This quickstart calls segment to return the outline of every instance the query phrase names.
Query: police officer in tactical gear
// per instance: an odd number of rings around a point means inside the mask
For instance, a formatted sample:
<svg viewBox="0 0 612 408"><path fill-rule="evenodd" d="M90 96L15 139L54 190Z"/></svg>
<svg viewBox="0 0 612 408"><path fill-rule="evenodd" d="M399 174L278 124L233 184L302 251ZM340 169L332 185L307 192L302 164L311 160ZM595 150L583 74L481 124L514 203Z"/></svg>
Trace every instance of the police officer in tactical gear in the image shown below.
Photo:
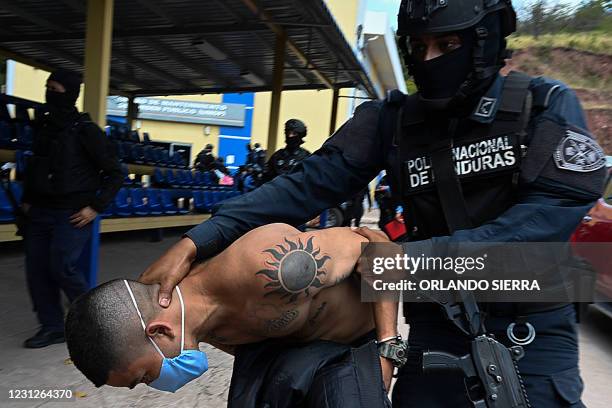
<svg viewBox="0 0 612 408"><path fill-rule="evenodd" d="M197 226L142 275L143 282L161 282L160 305L169 304L173 287L188 273L190 262L216 254L247 231L265 223L284 222L297 225L358 192L384 168L396 203L403 205L408 238L400 247L409 256L445 257L448 244L462 242L564 242L603 191L605 157L587 130L583 109L574 93L560 82L543 77L533 78L514 72L505 77L498 74L508 56L505 38L515 30L516 16L509 0L403 0L398 14L398 30L407 66L417 83L418 93L408 96L393 91L385 101L360 104L353 116L318 151L298 165L291 173L277 178L254 191L220 206L211 219ZM533 327L535 337L524 348L525 356L517 363L532 407L581 407L582 384L578 367L578 345L575 306L566 303L550 304L492 304L487 312L486 329L507 346L514 345L505 331L511 323ZM462 374L456 372L422 373L420 350L441 350L453 354L464 355L470 339L453 324L440 305L433 303L404 304L404 314L410 326L408 362L400 369L393 393L394 407L470 407ZM377 336L390 345L395 344L397 310L390 304L376 304ZM393 355L386 353L381 359L385 383L389 384ZM371 232L365 232L370 240L381 240Z"/></svg>
<svg viewBox="0 0 612 408"><path fill-rule="evenodd" d="M307 127L303 122L297 119L290 119L285 124L285 130L284 128L286 146L273 154L266 165L264 176L264 180L268 181L280 175L288 173L300 162L307 158L311 153L307 150L301 147L307 134Z"/></svg>
<svg viewBox="0 0 612 408"><path fill-rule="evenodd" d="M216 167L216 159L213 154L213 144L207 144L203 150L199 152L196 158L194 165L195 169L201 171L213 171Z"/></svg>
<svg viewBox="0 0 612 408"><path fill-rule="evenodd" d="M27 216L25 232L26 274L29 292L41 326L39 333L25 341L24 346L28 348L38 348L64 341L64 322L60 294L61 289L71 302L77 297L88 290L84 271L77 268L79 258L92 233L92 221L109 205L122 184L123 178L119 162L110 143L101 129L93 122L87 113L79 113L75 106L80 90L81 79L77 74L59 69L50 75L46 84L46 104L47 112L36 124L32 156L27 164L22 202L22 207Z"/></svg>

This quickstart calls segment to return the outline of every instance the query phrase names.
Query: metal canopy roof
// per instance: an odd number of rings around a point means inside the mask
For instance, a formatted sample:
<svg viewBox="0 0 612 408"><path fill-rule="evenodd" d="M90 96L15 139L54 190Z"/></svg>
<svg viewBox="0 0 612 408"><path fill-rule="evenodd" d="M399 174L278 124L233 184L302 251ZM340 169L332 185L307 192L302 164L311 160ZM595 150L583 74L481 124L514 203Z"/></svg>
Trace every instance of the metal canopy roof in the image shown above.
<svg viewBox="0 0 612 408"><path fill-rule="evenodd" d="M272 91L275 41L277 33L285 31L287 38L284 78L284 90L361 87L374 97L375 92L369 78L322 0L115 0L110 87L113 92L128 95L156 95L261 91ZM81 0L0 0L0 54L46 69L61 67L83 72L86 15L86 2ZM196 44L203 41L213 47L206 50Z"/></svg>

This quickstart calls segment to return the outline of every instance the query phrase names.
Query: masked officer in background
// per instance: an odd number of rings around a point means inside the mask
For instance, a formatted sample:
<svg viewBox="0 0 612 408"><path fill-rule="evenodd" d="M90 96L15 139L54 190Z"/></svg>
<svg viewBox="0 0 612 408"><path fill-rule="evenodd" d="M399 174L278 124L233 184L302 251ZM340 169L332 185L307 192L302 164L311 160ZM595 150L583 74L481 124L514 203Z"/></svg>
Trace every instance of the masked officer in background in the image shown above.
<svg viewBox="0 0 612 408"><path fill-rule="evenodd" d="M50 74L46 84L46 104L47 112L36 125L32 156L27 164L22 202L22 207L27 216L25 234L26 276L30 295L41 326L39 333L25 341L24 346L28 348L38 348L64 341L64 318L60 295L60 289L71 302L89 289L83 271L77 269L77 263L85 246L92 234L92 222L110 203L122 184L123 177L118 159L104 133L91 119L87 113L79 113L75 106L80 90L80 77L74 73L61 70Z"/></svg>
<svg viewBox="0 0 612 408"><path fill-rule="evenodd" d="M508 56L505 38L515 30L516 16L509 0L402 0L398 16L398 31L407 67L418 85L418 94L406 96L393 92L386 101L360 104L353 116L318 151L298 165L291 173L277 178L260 188L220 206L211 219L194 228L142 275L142 282L161 282L160 305L169 302L171 290L189 271L190 262L214 255L249 230L266 223L283 222L297 225L353 195L385 168L394 198L404 206L408 240L400 246L408 256L445 256L445 245L460 242L565 242L582 218L601 194L605 164L603 152L587 131L584 114L574 93L559 81L513 73L504 78L498 74ZM512 322L528 322L535 328L535 340L524 346L525 355L518 364L533 407L580 407L583 387L578 368L578 344L573 304L499 304L488 311L487 328L496 331L498 340L512 346L505 330ZM458 355L468 344L468 337L454 327L439 305L431 303L404 304L404 314L410 326L410 354L394 388L393 407L469 407L462 374L450 372L425 375L419 368L419 349L441 350ZM391 346L397 345L396 310L377 303L377 336ZM381 346L383 373L388 386L394 358ZM371 241L379 239L370 232L364 232Z"/></svg>
<svg viewBox="0 0 612 408"><path fill-rule="evenodd" d="M195 169L204 172L209 171L213 171L215 168L216 159L212 153L213 149L213 144L207 144L203 150L199 152L196 158L194 165Z"/></svg>
<svg viewBox="0 0 612 408"><path fill-rule="evenodd" d="M285 124L285 130L284 128L286 146L273 154L267 163L264 175L264 181L268 181L280 175L289 173L296 165L312 154L307 150L301 147L307 134L307 127L303 122L297 119L290 119Z"/></svg>

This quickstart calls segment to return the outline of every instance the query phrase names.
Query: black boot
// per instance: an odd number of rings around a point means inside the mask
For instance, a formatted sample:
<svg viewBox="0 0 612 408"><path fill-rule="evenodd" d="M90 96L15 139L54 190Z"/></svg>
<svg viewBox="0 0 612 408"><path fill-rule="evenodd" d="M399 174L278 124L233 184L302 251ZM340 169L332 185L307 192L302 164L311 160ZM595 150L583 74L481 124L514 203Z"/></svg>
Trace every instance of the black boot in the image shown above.
<svg viewBox="0 0 612 408"><path fill-rule="evenodd" d="M25 348L40 348L48 346L52 344L56 344L65 342L64 332L52 331L45 329L41 329L38 333L29 339L25 340L24 345Z"/></svg>

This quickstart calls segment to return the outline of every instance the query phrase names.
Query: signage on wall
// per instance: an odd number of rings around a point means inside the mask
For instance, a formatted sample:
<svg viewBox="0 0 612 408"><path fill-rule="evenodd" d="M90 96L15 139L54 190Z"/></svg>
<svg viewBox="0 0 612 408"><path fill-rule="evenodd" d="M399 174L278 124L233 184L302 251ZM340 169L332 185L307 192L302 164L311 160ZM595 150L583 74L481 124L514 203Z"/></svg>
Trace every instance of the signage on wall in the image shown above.
<svg viewBox="0 0 612 408"><path fill-rule="evenodd" d="M138 107L137 119L178 122L200 124L243 127L245 122L245 115L246 105L229 103L217 103L199 102L159 98L137 97L134 100ZM126 117L127 116L128 106L128 98L119 96L109 96L107 99L107 115Z"/></svg>

